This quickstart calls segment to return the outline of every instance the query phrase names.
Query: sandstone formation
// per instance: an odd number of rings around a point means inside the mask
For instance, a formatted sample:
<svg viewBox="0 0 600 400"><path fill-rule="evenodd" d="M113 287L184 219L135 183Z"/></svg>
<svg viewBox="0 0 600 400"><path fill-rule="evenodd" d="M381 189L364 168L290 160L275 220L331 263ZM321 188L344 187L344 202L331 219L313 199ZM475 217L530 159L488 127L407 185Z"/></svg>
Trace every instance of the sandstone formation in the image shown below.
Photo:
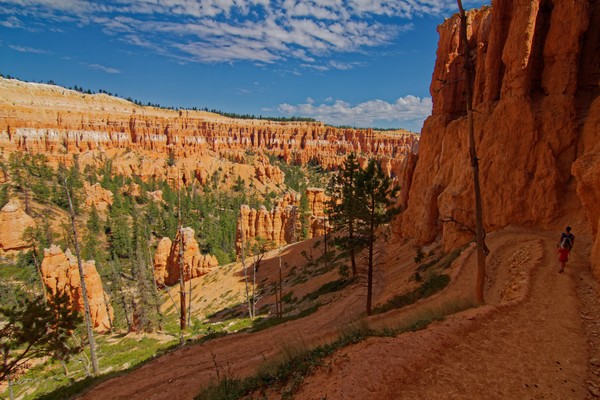
<svg viewBox="0 0 600 400"><path fill-rule="evenodd" d="M202 185L206 184L209 176L226 160L231 163L246 163L248 154L256 154L255 177L264 184L279 184L283 182L283 173L262 154L269 153L291 163L302 164L317 163L327 169L336 169L350 151L385 159L390 171L399 166L405 154L417 140L417 135L404 131L382 132L370 130L339 129L316 122L280 122L263 120L233 119L202 111L170 110L139 106L125 100L103 94L89 95L52 85L21 82L17 80L0 78L0 147L5 155L15 151L26 151L46 154L51 162L71 165L73 154L78 154L81 167L88 165L103 166L109 160L113 160L113 172L148 180L155 178L169 179L174 188L178 183L190 185L195 179ZM170 165L166 160L175 159L175 165Z"/></svg>
<svg viewBox="0 0 600 400"><path fill-rule="evenodd" d="M0 252L13 251L19 251L30 247L30 243L23 239L23 234L27 228L35 228L35 222L30 216L26 214L18 200L12 198L0 211Z"/></svg>
<svg viewBox="0 0 600 400"><path fill-rule="evenodd" d="M542 0L495 0L492 7L469 12L469 55L475 62L476 70L473 81L476 144L479 158L485 229L490 231L512 224L532 226L559 231L570 223L578 233L593 232L597 236L600 211L599 203L598 166L600 130L600 102L598 98L600 69L599 32L600 4L591 2L573 2ZM414 171L405 173L403 181L410 186L405 211L399 219L396 227L401 234L417 238L422 244L441 237L446 249L471 239L458 231L456 225L440 222L450 216L467 224L473 221L472 173L468 153L462 49L458 45L458 17L454 16L440 25L437 58L431 84L434 111L424 124ZM599 260L600 244L596 239L594 260ZM595 261L595 274L600 278L600 261Z"/></svg>
<svg viewBox="0 0 600 400"><path fill-rule="evenodd" d="M280 199L277 203L269 212L263 205L256 209L251 208L247 205L242 205L240 209L240 215L237 222L236 239L236 250L239 255L242 247L242 236L244 239L246 248L250 249L255 241L259 238L271 242L276 246L292 243L298 240L297 235L300 228L300 196L290 193ZM329 200L322 188L307 188L306 192L309 208L309 221L308 238L320 236L325 233L325 203Z"/></svg>
<svg viewBox="0 0 600 400"><path fill-rule="evenodd" d="M113 193L109 190L103 189L100 183L95 183L94 185L90 185L88 182L84 182L85 202L86 207L90 209L93 205L98 211L102 212L106 211L113 202Z"/></svg>
<svg viewBox="0 0 600 400"><path fill-rule="evenodd" d="M273 166L269 164L268 158L263 156L255 163L255 174L258 181L264 184L268 181L272 181L276 184L284 184L284 174L277 166Z"/></svg>
<svg viewBox="0 0 600 400"><path fill-rule="evenodd" d="M59 246L53 245L48 249L44 249L44 257L41 267L43 281L52 294L63 293L67 294L74 309L84 314L84 305L82 293L80 276L76 258L68 249L64 253ZM83 262L83 267L93 329L102 333L110 330L111 322L113 318L113 312L108 295L104 292L100 276L97 271L93 260Z"/></svg>
<svg viewBox="0 0 600 400"><path fill-rule="evenodd" d="M163 237L159 243L154 258L154 276L157 284L161 286L170 286L179 282L180 276L180 241L178 232L175 242L173 242L167 237ZM215 256L201 254L198 244L195 238L195 231L191 228L187 227L182 229L183 249L184 281L206 274L210 268L218 266L218 262Z"/></svg>

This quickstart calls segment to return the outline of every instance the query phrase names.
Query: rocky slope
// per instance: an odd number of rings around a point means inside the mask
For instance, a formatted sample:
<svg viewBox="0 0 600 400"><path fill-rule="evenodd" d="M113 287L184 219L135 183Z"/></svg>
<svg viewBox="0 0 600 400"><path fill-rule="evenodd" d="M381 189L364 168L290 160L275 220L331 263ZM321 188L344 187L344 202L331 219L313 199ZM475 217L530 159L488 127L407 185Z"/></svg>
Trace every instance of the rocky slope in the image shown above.
<svg viewBox="0 0 600 400"><path fill-rule="evenodd" d="M600 70L599 33L600 4L591 2L563 2L520 0L497 0L493 6L470 12L468 33L470 54L475 63L474 88L475 130L482 188L485 230L490 231L512 224L559 230L569 223L580 234L597 234L600 214L600 144L600 102L598 98ZM402 176L410 190L404 201L406 209L396 225L402 235L418 238L422 244L441 237L446 249L462 243L470 238L455 224L441 221L451 218L468 225L473 224L472 172L468 157L463 60L458 38L458 19L455 15L437 28L440 36L432 80L433 112L424 125L414 170L404 172ZM596 238L593 257L595 274L600 278L600 240Z"/></svg>

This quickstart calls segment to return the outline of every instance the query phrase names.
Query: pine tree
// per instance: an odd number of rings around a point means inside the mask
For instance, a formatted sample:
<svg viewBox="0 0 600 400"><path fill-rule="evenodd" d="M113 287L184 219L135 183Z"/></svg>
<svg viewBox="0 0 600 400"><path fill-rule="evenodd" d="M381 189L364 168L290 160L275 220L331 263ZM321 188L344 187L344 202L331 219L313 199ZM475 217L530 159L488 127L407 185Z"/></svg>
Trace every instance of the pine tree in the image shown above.
<svg viewBox="0 0 600 400"><path fill-rule="evenodd" d="M299 229L300 227L300 231L297 236L300 241L307 239L308 237L310 221L310 206L308 202L308 198L305 190L301 195L299 207L300 224Z"/></svg>
<svg viewBox="0 0 600 400"><path fill-rule="evenodd" d="M113 259L116 257L127 257L131 254L132 242L131 244L132 235L131 228L129 224L129 215L127 208L121 195L115 194L112 205L109 212L108 224L109 230L109 242L111 255Z"/></svg>
<svg viewBox="0 0 600 400"><path fill-rule="evenodd" d="M366 169L361 171L357 177L357 193L361 193L361 199L364 201L358 210L358 218L360 222L358 226L358 238L365 243L367 251L367 302L366 307L367 315L371 315L371 310L373 279L373 272L376 261L375 246L377 239L378 228L390 222L393 217L398 211L394 206L394 199L399 189L398 187L394 186L392 181L384 172L376 160L371 159Z"/></svg>
<svg viewBox="0 0 600 400"><path fill-rule="evenodd" d="M84 237L83 244L82 254L85 259L93 259L97 261L99 250L100 242L98 236L100 233L100 227L101 225L100 218L95 207L96 206L92 206L88 219L86 226L87 227L87 231Z"/></svg>
<svg viewBox="0 0 600 400"><path fill-rule="evenodd" d="M362 241L357 240L356 231L359 222L357 217L360 206L364 205L363 193L357 191L357 177L360 172L360 168L357 162L355 154L351 153L347 157L339 174L333 177L329 185L330 193L330 200L328 204L329 215L329 219L332 223L334 232L341 234L333 240L333 244L341 249L349 252L353 277L356 277L357 273L356 253L360 250L363 245Z"/></svg>
<svg viewBox="0 0 600 400"><path fill-rule="evenodd" d="M134 275L137 288L137 297L135 314L138 318L138 329L144 331L149 332L153 331L158 324L158 319L161 314L154 295L155 291L153 287L153 277L149 277L147 265L150 263L147 250L149 243L146 231L139 222L138 212L134 212L133 217L132 241L133 247L133 253L131 257L132 263L132 271Z"/></svg>
<svg viewBox="0 0 600 400"><path fill-rule="evenodd" d="M19 372L31 359L49 356L55 359L65 360L82 349L67 344L72 332L81 322L81 317L78 312L68 306L69 300L66 295L59 295L51 297L47 303L44 296L40 295L32 299L25 298L19 306L10 308L2 307L0 313L3 317L3 324L0 328L0 382Z"/></svg>

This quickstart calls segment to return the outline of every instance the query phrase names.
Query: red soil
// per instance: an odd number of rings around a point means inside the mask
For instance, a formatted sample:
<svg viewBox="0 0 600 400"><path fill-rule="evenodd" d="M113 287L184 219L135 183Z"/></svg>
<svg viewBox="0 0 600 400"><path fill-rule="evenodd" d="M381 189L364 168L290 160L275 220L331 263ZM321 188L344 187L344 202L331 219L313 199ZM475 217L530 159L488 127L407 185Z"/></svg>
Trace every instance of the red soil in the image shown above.
<svg viewBox="0 0 600 400"><path fill-rule="evenodd" d="M589 272L589 243L579 238L565 273L559 274L554 234L510 228L488 235L488 276L486 287L486 305L452 315L422 331L402 334L391 338L371 338L338 351L306 380L294 398L301 399L553 399L573 399L594 398L600 379L600 331L598 286ZM95 387L81 398L88 399L189 399L218 376L246 376L256 371L265 361L281 355L284 349L313 346L336 337L344 326L360 318L364 308L364 286L354 285L337 294L333 301L308 317L253 334L237 334L179 350L164 356L125 376L113 379ZM368 318L366 322L374 329L402 326L444 310L472 297L475 275L475 255L471 246L460 256L449 270L453 280L444 291L408 307ZM405 291L407 278L414 272L414 247L409 243L388 245L388 268L379 271L375 281L375 303L382 303L395 294ZM281 398L280 394L272 390L268 398Z"/></svg>

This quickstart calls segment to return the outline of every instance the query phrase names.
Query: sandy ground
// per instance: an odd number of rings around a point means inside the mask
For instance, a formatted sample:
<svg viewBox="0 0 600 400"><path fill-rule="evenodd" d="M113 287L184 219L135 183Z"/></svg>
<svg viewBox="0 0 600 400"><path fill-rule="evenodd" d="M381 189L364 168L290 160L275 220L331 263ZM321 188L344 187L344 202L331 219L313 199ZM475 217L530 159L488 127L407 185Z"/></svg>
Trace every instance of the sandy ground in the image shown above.
<svg viewBox="0 0 600 400"><path fill-rule="evenodd" d="M372 338L338 351L305 381L295 398L300 399L590 399L600 392L600 337L598 286L591 276L584 244L579 242L565 274L558 274L554 235L511 228L488 235L488 278L486 284L487 305L456 314L421 331L403 334L393 338ZM334 301L306 318L294 321L254 334L237 334L182 349L164 356L125 376L105 382L84 395L83 399L189 399L218 376L244 376L252 373L266 360L272 360L288 348L311 346L336 337L344 326L362 317L364 306L364 287L358 284L339 293ZM366 323L375 328L399 325L422 317L432 310L447 308L472 296L475 276L475 254L471 246L454 263L449 272L452 277L451 285L442 292L414 305L369 318ZM378 272L375 281L375 302L382 302L393 295L404 291L403 283L414 270L414 247L409 243L395 243L389 246L388 269ZM271 393L268 398L280 398L279 394Z"/></svg>

